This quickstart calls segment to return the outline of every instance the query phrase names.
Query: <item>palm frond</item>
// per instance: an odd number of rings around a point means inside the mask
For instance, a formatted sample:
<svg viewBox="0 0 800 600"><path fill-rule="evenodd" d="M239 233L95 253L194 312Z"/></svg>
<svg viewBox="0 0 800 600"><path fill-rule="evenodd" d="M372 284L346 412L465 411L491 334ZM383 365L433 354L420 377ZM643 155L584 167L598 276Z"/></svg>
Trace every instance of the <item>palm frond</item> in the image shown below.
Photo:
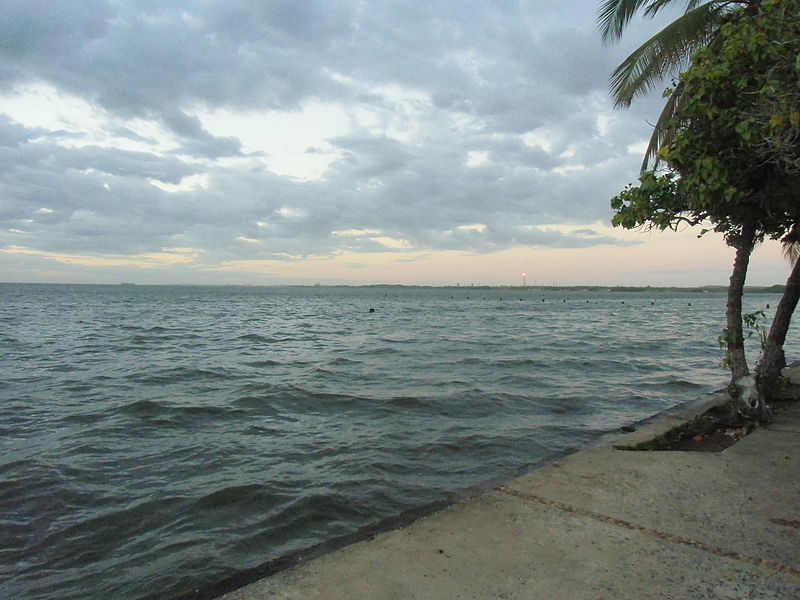
<svg viewBox="0 0 800 600"><path fill-rule="evenodd" d="M800 243L794 242L796 243L788 243L784 245L783 249L783 253L786 259L793 265L797 262L800 257Z"/></svg>
<svg viewBox="0 0 800 600"><path fill-rule="evenodd" d="M784 256L793 266L800 258L800 225L795 225L782 239L783 248L782 248Z"/></svg>
<svg viewBox="0 0 800 600"><path fill-rule="evenodd" d="M653 0L605 0L598 11L598 21L600 28L603 41L608 42L621 37L622 32L633 17L646 3L655 1Z"/></svg>
<svg viewBox="0 0 800 600"><path fill-rule="evenodd" d="M653 18L664 8L677 2L680 0L605 0L598 11L598 22L603 42L607 43L620 38L622 33L636 13L640 12L645 17ZM681 0L685 5L684 12L692 11L700 5L705 3L712 4L729 4L733 2L723 2L719 0Z"/></svg>
<svg viewBox="0 0 800 600"><path fill-rule="evenodd" d="M650 4L645 9L643 13L646 16L651 17L655 17L658 12L663 8L674 3L675 0L652 0ZM702 0L685 0L686 6L684 12L688 12L694 9L704 1ZM709 2L709 0L705 0L705 2Z"/></svg>
<svg viewBox="0 0 800 600"><path fill-rule="evenodd" d="M687 64L692 53L707 43L719 24L724 12L723 7L714 2L708 2L694 8L671 23L643 44L619 65L612 74L610 86L615 105L627 107L635 97L647 93L670 73L676 73Z"/></svg>
<svg viewBox="0 0 800 600"><path fill-rule="evenodd" d="M669 96L654 126L652 134L645 152L644 158L641 167L642 172L646 171L650 165L655 169L659 164L658 153L662 147L671 143L677 130L671 122L673 117L681 109L683 94L682 96L683 83L679 83Z"/></svg>

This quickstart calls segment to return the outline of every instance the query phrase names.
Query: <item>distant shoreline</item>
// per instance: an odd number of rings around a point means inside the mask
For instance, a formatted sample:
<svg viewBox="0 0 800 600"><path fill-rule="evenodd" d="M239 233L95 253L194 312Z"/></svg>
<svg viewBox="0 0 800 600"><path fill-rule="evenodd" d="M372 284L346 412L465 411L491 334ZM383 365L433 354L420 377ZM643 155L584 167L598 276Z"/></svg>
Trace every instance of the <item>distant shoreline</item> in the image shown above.
<svg viewBox="0 0 800 600"><path fill-rule="evenodd" d="M670 292L693 293L726 293L728 288L723 285L712 285L688 287L672 286L595 286L577 285L571 286L515 285L438 285L392 284L321 284L317 283L299 284L206 284L198 283L176 284L138 284L125 282L117 283L73 283L25 282L0 282L0 285L65 286L148 287L195 287L246 288L257 287L280 288L354 288L377 289L432 289L455 290L512 290L516 291L601 292L607 293L618 292L652 292L663 293ZM752 294L763 293L783 294L785 287L784 283L770 286L746 286L743 292Z"/></svg>

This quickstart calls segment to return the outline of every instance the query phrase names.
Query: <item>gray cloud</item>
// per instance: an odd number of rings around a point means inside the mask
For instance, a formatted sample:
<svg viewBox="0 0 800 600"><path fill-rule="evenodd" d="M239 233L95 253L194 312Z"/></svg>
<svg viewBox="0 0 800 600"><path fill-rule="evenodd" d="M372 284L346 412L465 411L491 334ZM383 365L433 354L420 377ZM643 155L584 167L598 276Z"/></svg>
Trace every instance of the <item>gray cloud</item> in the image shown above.
<svg viewBox="0 0 800 600"><path fill-rule="evenodd" d="M580 247L621 242L585 228L567 235L546 226L555 223L584 225L609 219L608 199L635 175L640 158L627 149L648 134L644 117L655 118L661 100L653 98L614 116L601 132L597 114L611 110L606 91L607 75L627 48L602 49L594 22L596 1L496 3L471 1L422 3L232 0L225 1L33 0L6 3L0 17L0 92L44 82L104 110L106 136L127 142L125 149L98 143L88 132L28 128L0 116L0 247L20 245L48 252L142 253L169 247L201 248L207 261L331 254L338 250L385 251L385 237L403 241L405 250L461 250L478 253L517 246ZM316 100L345 106L354 121L351 131L306 149L311 157L333 151L336 157L319 180L305 181L269 172L234 136L212 134L197 115L199 109L295 111ZM157 146L157 135L134 130L127 121L134 118L160 125L171 134L174 146ZM192 175L205 175L205 185L169 193L150 180L176 185ZM358 111L372 111L379 123L355 123ZM391 90L413 94L410 100L397 99ZM379 232L356 235L336 234L348 230Z"/></svg>

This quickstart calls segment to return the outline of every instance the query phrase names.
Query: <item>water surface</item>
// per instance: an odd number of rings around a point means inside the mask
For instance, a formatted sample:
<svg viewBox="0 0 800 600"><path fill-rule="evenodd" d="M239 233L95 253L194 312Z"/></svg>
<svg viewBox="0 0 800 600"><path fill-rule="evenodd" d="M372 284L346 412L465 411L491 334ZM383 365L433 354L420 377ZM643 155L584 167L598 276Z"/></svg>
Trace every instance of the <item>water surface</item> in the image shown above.
<svg viewBox="0 0 800 600"><path fill-rule="evenodd" d="M724 324L724 294L474 289L85 286L0 284L0 597L24 599L86 599L133 598L182 590L350 531L382 517L443 498L446 494L539 462L556 453L588 443L631 422L724 386L716 339ZM746 296L746 311L777 305L777 295ZM790 355L797 356L796 328L789 337Z"/></svg>

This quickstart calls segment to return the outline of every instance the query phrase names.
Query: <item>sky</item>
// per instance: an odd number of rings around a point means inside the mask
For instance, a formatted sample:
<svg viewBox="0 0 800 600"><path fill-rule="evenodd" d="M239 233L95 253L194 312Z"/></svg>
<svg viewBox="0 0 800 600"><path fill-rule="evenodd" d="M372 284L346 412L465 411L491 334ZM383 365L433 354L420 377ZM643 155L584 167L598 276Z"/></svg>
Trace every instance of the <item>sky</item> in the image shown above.
<svg viewBox="0 0 800 600"><path fill-rule="evenodd" d="M670 19L634 21L619 44L604 47L595 23L599 1L334 0L0 0L0 281L23 282L197 284L322 284L521 285L524 272L528 285L699 285L727 283L734 254L714 233L698 239L696 230L660 233L612 229L609 199L636 178L646 143L664 100L659 93L638 100L627 111L612 108L607 79L616 64ZM747 282L756 286L782 283L790 270L776 243L767 242L754 253Z"/></svg>

